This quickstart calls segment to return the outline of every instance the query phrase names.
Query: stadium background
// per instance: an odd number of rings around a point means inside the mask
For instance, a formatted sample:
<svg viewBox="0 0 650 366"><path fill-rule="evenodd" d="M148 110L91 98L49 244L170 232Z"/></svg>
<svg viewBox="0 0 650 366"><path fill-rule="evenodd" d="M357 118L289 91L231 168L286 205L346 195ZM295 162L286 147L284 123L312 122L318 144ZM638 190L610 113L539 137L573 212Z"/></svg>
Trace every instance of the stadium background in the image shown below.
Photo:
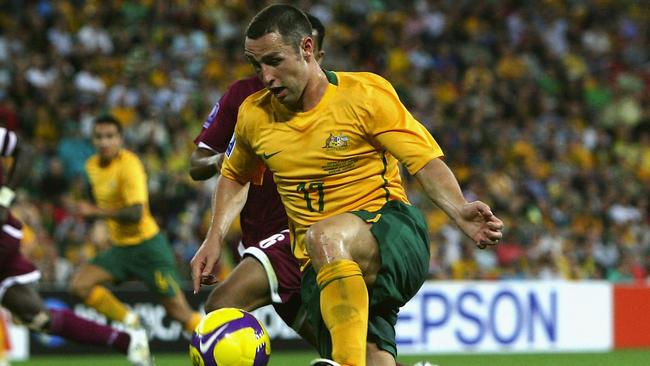
<svg viewBox="0 0 650 366"><path fill-rule="evenodd" d="M495 251L476 251L441 212L431 207L412 179L406 179L410 199L426 213L432 235L431 280L600 280L615 284L645 284L650 273L650 7L643 1L389 1L301 1L293 3L319 17L327 27L324 67L334 70L377 72L392 82L406 105L440 143L469 200L477 196L489 203L506 224L505 238ZM68 213L69 203L84 196L83 163L93 150L88 138L93 117L108 110L125 125L127 146L140 155L148 172L152 212L173 243L181 274L188 279L188 262L205 234L212 183L193 183L187 173L192 141L208 112L231 81L253 74L242 53L242 33L250 17L268 2L260 1L213 0L35 1L8 0L0 2L0 122L24 135L37 149L30 183L19 192L14 211L26 222L24 250L43 272L42 289L63 290L74 270L108 245L103 222L87 223ZM222 271L225 276L233 262L226 259ZM236 229L228 241L238 241Z"/></svg>

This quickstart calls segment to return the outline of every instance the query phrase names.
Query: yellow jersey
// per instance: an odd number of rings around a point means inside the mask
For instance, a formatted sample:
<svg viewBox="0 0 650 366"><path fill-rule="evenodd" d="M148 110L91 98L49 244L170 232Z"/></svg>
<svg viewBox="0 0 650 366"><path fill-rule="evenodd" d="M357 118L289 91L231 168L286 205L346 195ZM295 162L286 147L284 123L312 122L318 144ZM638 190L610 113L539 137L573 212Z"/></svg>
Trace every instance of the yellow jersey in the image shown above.
<svg viewBox="0 0 650 366"><path fill-rule="evenodd" d="M111 218L107 219L107 224L111 241L115 245L124 246L138 244L153 237L159 232L159 228L150 212L147 185L147 177L142 163L134 153L123 149L107 166L101 166L99 156L94 154L86 163L86 170L96 203L101 209L120 209L139 204L143 204L143 215L138 223L124 223Z"/></svg>
<svg viewBox="0 0 650 366"><path fill-rule="evenodd" d="M221 175L243 183L250 181L259 185L265 166L271 170L288 215L294 253L304 268L309 261L304 242L304 234L309 226L327 217L358 210L377 211L389 200L408 201L401 179L398 162L402 162L410 174L414 174L430 161L443 155L442 150L425 127L412 116L400 101L392 85L380 76L371 73L335 72L326 71L330 83L321 100L313 109L303 112L289 111L266 89L249 96L240 107L235 132L227 150Z"/></svg>

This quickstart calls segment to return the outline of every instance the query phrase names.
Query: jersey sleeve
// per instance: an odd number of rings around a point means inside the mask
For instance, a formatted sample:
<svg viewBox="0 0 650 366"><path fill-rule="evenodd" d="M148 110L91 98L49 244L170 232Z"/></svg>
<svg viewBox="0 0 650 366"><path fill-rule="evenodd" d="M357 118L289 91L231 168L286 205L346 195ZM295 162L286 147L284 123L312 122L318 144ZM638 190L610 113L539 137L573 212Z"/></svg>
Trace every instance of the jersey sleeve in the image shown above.
<svg viewBox="0 0 650 366"><path fill-rule="evenodd" d="M12 131L3 127L0 127L0 156L4 157L13 156L14 153L17 146L18 140L16 134Z"/></svg>
<svg viewBox="0 0 650 366"><path fill-rule="evenodd" d="M371 114L366 128L371 140L389 152L403 164L412 175L416 173L430 161L444 155L439 145L424 126L416 120L401 102L394 88L385 80L380 78L380 82L371 91L369 110Z"/></svg>
<svg viewBox="0 0 650 366"><path fill-rule="evenodd" d="M147 177L143 166L140 160L136 158L131 158L128 163L128 168L122 170L122 174L120 182L124 201L127 207L139 204L144 204L148 201L147 184Z"/></svg>
<svg viewBox="0 0 650 366"><path fill-rule="evenodd" d="M242 105L239 121L236 125L234 133L225 152L225 156L221 171L221 175L244 184L248 182L258 185L262 184L265 166L258 157L254 154L253 150L248 142L254 129L247 128L247 122L240 116L245 115L245 105Z"/></svg>
<svg viewBox="0 0 650 366"><path fill-rule="evenodd" d="M203 129L193 142L199 147L206 148L214 151L218 153L224 153L233 134L237 116L238 109L241 101L234 89L237 84L233 84L224 94L214 106L203 125Z"/></svg>

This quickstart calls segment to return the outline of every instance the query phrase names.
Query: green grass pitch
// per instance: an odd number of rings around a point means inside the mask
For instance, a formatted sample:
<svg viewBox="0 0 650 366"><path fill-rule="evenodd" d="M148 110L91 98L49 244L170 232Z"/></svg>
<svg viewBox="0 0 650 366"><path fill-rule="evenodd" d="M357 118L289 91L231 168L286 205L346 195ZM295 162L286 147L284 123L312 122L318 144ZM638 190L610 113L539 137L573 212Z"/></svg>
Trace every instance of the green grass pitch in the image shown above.
<svg viewBox="0 0 650 366"><path fill-rule="evenodd" d="M571 353L549 354L480 354L458 355L406 356L399 357L399 361L407 365L411 365L418 361L426 360L440 366L564 366L645 366L650 365L650 350L627 350L605 353ZM76 356L59 356L35 357L25 362L13 362L12 365L21 366L114 366L129 365L125 358L112 354L110 355ZM269 366L307 366L310 360L316 357L315 353L305 352L279 352L273 352ZM185 354L156 354L156 366L191 366L189 359Z"/></svg>

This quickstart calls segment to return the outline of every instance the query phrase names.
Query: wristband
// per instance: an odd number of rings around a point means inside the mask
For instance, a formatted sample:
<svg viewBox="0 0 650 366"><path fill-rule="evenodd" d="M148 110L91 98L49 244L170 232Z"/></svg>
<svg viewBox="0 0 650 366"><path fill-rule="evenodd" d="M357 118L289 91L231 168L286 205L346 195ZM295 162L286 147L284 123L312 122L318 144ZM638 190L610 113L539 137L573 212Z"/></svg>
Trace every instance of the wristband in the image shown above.
<svg viewBox="0 0 650 366"><path fill-rule="evenodd" d="M10 188L6 186L2 186L0 189L0 206L5 208L9 208L11 205L15 197L15 192Z"/></svg>

